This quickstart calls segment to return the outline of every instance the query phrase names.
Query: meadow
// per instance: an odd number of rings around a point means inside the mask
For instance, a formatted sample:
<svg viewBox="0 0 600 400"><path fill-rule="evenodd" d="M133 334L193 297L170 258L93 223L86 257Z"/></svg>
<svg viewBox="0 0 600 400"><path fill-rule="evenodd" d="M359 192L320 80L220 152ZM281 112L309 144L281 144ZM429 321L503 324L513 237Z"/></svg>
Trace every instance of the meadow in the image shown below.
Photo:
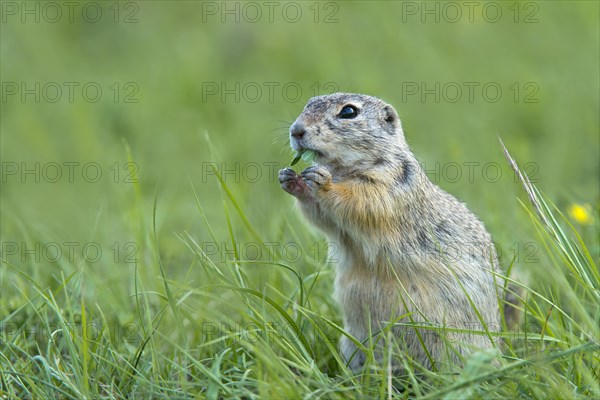
<svg viewBox="0 0 600 400"><path fill-rule="evenodd" d="M113 2L1 1L0 56L1 103L0 116L0 397L33 399L342 398L444 398L591 399L600 397L600 273L600 4L592 1L512 1L482 2L394 1L204 2L161 1ZM431 180L469 205L485 224L495 241L503 268L520 288L521 325L501 332L507 348L476 353L455 371L426 371L412 365L401 377L380 365L354 375L340 358L336 344L344 333L340 311L332 297L335 260L328 260L326 238L303 220L277 182L277 171L292 161L287 130L311 96L339 91L366 93L384 99L398 110L409 143ZM500 140L519 166L511 167Z"/></svg>

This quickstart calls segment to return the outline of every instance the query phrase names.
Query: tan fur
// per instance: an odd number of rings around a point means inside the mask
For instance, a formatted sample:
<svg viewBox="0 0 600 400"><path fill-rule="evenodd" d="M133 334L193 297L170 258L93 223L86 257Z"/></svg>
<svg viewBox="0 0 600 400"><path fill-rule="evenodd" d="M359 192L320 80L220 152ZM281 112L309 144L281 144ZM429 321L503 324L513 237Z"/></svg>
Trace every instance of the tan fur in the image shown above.
<svg viewBox="0 0 600 400"><path fill-rule="evenodd" d="M380 359L387 344L379 331L391 328L396 343L405 355L428 368L438 367L445 363L460 364L462 355L467 355L472 348L489 348L496 344L488 336L475 333L483 330L476 308L490 330L500 329L500 310L497 290L492 271L498 272L497 256L490 237L483 225L462 203L429 181L406 143L400 120L393 108L379 99L364 95L339 93L311 99L290 130L292 147L296 150L312 150L317 152L316 164L298 175L290 168L279 171L282 188L297 198L300 209L307 219L322 230L338 250L335 286L335 296L343 311L345 330L367 346L370 340L379 341L374 353ZM350 339L343 337L340 344L342 354L353 369L361 369L366 357ZM470 333L454 333L414 327L422 324L466 330ZM349 104L359 111L355 118L340 118L340 111ZM451 341L457 352L450 350L442 336Z"/></svg>

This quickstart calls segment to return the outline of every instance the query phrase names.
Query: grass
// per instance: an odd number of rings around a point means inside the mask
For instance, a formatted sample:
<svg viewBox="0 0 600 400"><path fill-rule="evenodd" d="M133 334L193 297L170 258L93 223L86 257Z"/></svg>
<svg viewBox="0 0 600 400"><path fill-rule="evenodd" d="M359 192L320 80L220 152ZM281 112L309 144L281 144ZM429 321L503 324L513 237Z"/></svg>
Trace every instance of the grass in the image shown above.
<svg viewBox="0 0 600 400"><path fill-rule="evenodd" d="M264 252L265 260L249 260L233 250L229 261L209 256L190 233L177 236L192 260L183 278L172 277L158 249L155 222L161 201L155 201L153 218L138 223L149 228L133 274L134 288L122 317L110 315L81 292L81 282L89 278L83 265L70 265L71 274L54 276L54 288L40 286L34 277L4 260L4 274L9 275L19 297L2 321L1 381L3 395L8 398L367 398L595 398L599 397L600 349L598 297L600 293L597 252L586 245L598 228L597 221L589 236L584 235L523 176L533 207L523 207L524 216L535 226L545 259L544 271L531 271L531 283L515 282L524 318L519 329L502 331L507 346L504 352L478 352L469 357L466 367L453 373L431 372L409 366L407 376L394 376L384 364L354 375L341 360L335 343L344 333L337 309L329 294L331 268L321 269L320 261L306 255L296 265L266 246L226 183L222 179L223 213L230 233L214 241L230 242L232 247L244 237L254 239ZM291 223L283 227L282 234L300 240L309 233L302 227ZM201 201L197 198L197 219L204 215ZM492 359L499 359L497 367L491 364Z"/></svg>

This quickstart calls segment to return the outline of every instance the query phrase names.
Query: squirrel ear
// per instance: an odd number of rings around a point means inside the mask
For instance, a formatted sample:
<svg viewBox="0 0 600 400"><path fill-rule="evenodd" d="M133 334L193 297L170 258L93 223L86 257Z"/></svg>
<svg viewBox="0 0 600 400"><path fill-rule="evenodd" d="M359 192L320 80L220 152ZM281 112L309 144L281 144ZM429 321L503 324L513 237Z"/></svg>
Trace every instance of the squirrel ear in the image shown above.
<svg viewBox="0 0 600 400"><path fill-rule="evenodd" d="M384 108L384 120L389 123L393 124L398 120L398 116L396 112L392 106L386 105Z"/></svg>

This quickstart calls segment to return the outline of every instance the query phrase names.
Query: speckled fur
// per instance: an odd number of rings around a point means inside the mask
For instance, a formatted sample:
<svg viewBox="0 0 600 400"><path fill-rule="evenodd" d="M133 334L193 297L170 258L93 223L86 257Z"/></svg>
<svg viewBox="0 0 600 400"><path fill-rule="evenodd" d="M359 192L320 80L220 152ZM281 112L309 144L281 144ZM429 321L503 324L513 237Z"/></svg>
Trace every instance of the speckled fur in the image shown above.
<svg viewBox="0 0 600 400"><path fill-rule="evenodd" d="M406 143L400 120L392 107L379 99L366 95L337 93L311 99L289 131L304 130L302 138L290 136L292 149L309 149L318 153L316 164L297 175L290 167L279 172L282 188L297 198L299 207L307 219L323 231L338 250L336 267L335 296L343 311L345 329L357 339L367 344L371 336L393 323L392 335L405 354L428 368L439 367L445 363L460 364L460 357L448 350L437 332L422 329L418 331L426 347L425 351L414 328L406 325L412 322L482 331L480 321L465 291L491 330L500 328L500 311L497 292L492 271L498 272L497 257L490 236L480 221L458 200L435 185L428 179ZM457 352L465 356L472 348L487 348L495 346L486 335L449 333ZM341 352L353 370L362 368L365 357L351 340L342 336ZM342 119L338 115L345 105L352 105L360 111L355 119ZM383 354L381 343L375 354Z"/></svg>

